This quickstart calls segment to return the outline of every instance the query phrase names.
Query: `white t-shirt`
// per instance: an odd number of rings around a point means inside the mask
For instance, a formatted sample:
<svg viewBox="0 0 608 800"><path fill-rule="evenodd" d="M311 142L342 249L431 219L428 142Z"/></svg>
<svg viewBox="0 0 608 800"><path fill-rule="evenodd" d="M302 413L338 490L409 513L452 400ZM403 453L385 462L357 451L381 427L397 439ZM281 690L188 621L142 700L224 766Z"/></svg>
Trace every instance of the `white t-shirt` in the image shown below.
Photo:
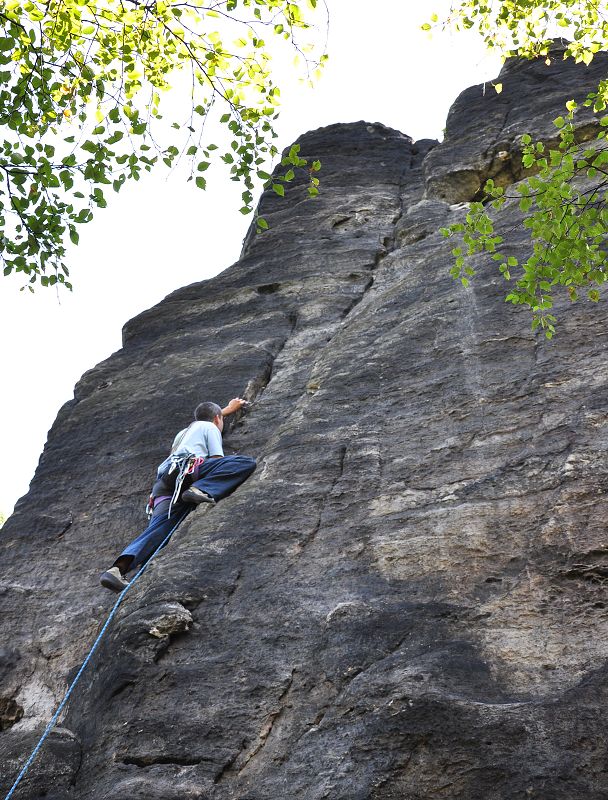
<svg viewBox="0 0 608 800"><path fill-rule="evenodd" d="M175 453L186 451L198 456L206 458L213 456L223 456L222 437L221 433L217 427L211 422L205 421L196 421L187 428L181 431L176 436L171 449L176 448Z"/></svg>

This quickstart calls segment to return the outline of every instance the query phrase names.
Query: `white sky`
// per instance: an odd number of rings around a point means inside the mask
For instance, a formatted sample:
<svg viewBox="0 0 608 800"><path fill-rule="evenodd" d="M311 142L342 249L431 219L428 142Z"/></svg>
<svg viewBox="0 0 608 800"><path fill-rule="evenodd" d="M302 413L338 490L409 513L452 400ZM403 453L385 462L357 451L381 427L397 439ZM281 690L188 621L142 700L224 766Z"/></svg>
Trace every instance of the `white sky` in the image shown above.
<svg viewBox="0 0 608 800"><path fill-rule="evenodd" d="M208 189L204 193L187 184L182 174L148 176L114 196L108 193L108 209L96 212L95 221L80 228L80 245L69 256L73 293L39 289L34 294L19 291L19 282L5 278L0 281L0 334L2 338L2 390L0 394L0 438L2 457L0 480L0 513L9 514L16 500L26 492L51 425L61 405L73 397L73 388L82 373L121 347L121 327L128 319L153 305L176 288L215 275L238 259L243 239L251 218L240 215L240 190L220 168L208 170ZM447 112L459 92L471 85L495 78L501 65L473 35L425 34L419 28L434 11L440 13L450 5L446 0L374 0L327 0L330 12L329 61L321 81L311 90L279 76L283 106L278 124L280 150L308 130L329 124L363 119L396 128L415 138L441 138Z"/></svg>

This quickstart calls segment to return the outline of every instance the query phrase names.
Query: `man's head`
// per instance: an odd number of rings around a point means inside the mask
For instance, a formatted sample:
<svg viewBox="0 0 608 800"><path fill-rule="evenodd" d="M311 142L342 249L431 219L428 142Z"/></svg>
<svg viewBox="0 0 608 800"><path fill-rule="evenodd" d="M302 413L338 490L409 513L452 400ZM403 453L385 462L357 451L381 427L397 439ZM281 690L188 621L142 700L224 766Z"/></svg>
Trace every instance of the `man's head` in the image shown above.
<svg viewBox="0 0 608 800"><path fill-rule="evenodd" d="M223 428L223 419L221 407L213 402L203 402L196 407L194 415L196 421L206 421L211 422L217 426L221 431Z"/></svg>

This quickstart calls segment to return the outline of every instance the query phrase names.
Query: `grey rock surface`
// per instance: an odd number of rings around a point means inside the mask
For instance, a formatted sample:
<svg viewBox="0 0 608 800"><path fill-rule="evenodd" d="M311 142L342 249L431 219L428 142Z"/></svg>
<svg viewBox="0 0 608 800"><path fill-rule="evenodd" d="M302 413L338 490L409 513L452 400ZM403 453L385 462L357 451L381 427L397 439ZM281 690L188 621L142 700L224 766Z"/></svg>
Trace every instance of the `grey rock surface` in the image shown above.
<svg viewBox="0 0 608 800"><path fill-rule="evenodd" d="M0 536L0 787L6 792L107 617L113 598L98 585L98 575L145 522L142 509L154 469L198 401L243 395L254 402L225 435L226 450L256 456L259 469L232 497L193 513L126 598L60 722L14 797L92 800L266 800L277 798L349 800L558 798L594 800L606 798L605 706L608 646L606 452L608 445L605 305L563 308L561 335L549 345L532 335L528 315L503 303L504 285L487 269L466 292L448 277L451 245L437 229L462 214L456 189L467 163L473 171L504 143L504 128L480 107L510 98L510 136L547 132L545 113L556 117L565 99L591 89L606 61L598 61L592 70L551 67L551 87L539 114L536 64L508 65L498 100L478 87L462 94L451 114L445 143L418 142L376 123L338 124L301 137L302 153L323 161L323 192L310 203L294 188L283 201L269 193L260 202L271 231L247 239L241 261L216 278L179 290L125 326L123 349L84 375L53 427L29 494L20 501ZM506 206L502 224L516 225L518 210Z"/></svg>
<svg viewBox="0 0 608 800"><path fill-rule="evenodd" d="M427 196L454 204L480 198L480 192L487 179L492 178L497 185L508 185L528 174L521 161L521 136L527 133L552 145L559 141L553 119L565 113L565 100L575 99L579 105L574 121L577 140L582 142L593 138L598 128L598 121L591 110L583 107L582 103L608 71L608 54L600 53L587 68L571 59L563 60L565 46L555 42L547 60L539 59L529 62L517 59L507 60L495 81L467 89L457 98L448 115L443 143L428 155L425 172ZM494 87L500 84L502 88L498 94Z"/></svg>

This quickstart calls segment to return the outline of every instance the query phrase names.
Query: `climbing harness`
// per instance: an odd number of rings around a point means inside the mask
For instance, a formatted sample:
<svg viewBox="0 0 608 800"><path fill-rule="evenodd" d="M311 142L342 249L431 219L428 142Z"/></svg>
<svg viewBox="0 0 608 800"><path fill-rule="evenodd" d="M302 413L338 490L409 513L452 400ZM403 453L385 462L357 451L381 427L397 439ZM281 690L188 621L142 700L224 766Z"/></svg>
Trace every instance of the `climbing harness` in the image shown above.
<svg viewBox="0 0 608 800"><path fill-rule="evenodd" d="M102 628L60 704L37 744L24 765L4 800L9 800L20 782L26 774L44 742L57 722L81 676L92 657L123 599L126 594L144 572L150 563L158 553L167 543L177 528L189 513L192 508L186 508L167 536L120 594Z"/></svg>
<svg viewBox="0 0 608 800"><path fill-rule="evenodd" d="M162 479L170 488L171 482L171 475L176 472L174 488L170 503L168 509L167 518L170 517L173 505L178 501L182 492L183 482L187 476L193 474L197 467L201 466L205 461L204 457L196 456L188 452L183 452L178 454L170 455L160 466L158 472L158 479ZM145 511L149 520L152 516L157 498L154 494L150 494Z"/></svg>
<svg viewBox="0 0 608 800"><path fill-rule="evenodd" d="M174 489L168 509L167 518L170 517L173 505L179 500L182 491L184 479L189 475L194 473L195 469L203 464L205 460L204 457L196 456L189 452L183 452L170 455L160 466L157 473L157 480L163 479L170 487L172 481L170 476L177 471L175 482ZM152 518L155 503L158 498L154 494L150 494L145 510L148 519Z"/></svg>
<svg viewBox="0 0 608 800"><path fill-rule="evenodd" d="M176 471L174 490L169 504L167 518L170 517L173 505L179 500L185 477L190 474L204 462L204 458L197 456L184 448L180 450L180 446L187 433L196 422L195 420L177 436L169 455L159 466L157 472L157 480L163 479L170 486L172 481L171 477ZM151 493L145 510L148 518L152 517L156 497Z"/></svg>
<svg viewBox="0 0 608 800"><path fill-rule="evenodd" d="M201 465L204 461L204 457L198 457L189 453L181 455L177 454L170 456L171 461L171 465L167 474L170 475L174 470L179 470L175 480L175 489L169 505L168 513L168 517L170 516L173 504L177 502L181 494L183 483L187 475L192 474L197 467Z"/></svg>

